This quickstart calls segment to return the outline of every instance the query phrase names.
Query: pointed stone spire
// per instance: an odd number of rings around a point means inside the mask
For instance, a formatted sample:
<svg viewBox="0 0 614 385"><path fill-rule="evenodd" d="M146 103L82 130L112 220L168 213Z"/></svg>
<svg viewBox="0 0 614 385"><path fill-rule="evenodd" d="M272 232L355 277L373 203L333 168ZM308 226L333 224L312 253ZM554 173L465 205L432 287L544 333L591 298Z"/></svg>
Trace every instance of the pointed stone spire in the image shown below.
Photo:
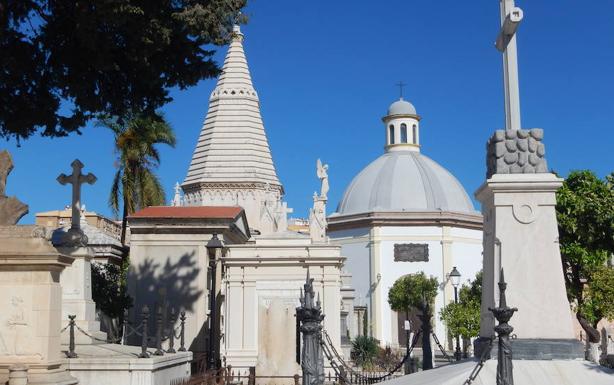
<svg viewBox="0 0 614 385"><path fill-rule="evenodd" d="M245 209L250 227L263 232L285 231L281 216L286 214L281 206L283 189L276 172L261 116L258 96L253 86L243 47L244 36L237 25L233 28L233 37L226 56L220 77L209 101L209 109L185 180L182 185L184 192L184 205L239 205Z"/></svg>

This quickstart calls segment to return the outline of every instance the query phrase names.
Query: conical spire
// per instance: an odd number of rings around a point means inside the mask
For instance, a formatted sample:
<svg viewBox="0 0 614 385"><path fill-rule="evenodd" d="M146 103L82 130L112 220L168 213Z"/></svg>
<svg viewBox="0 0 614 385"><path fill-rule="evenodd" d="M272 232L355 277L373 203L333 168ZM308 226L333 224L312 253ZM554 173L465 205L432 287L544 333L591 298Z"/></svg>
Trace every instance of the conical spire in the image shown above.
<svg viewBox="0 0 614 385"><path fill-rule="evenodd" d="M267 183L281 187L272 159L260 112L258 96L253 86L243 47L243 36L238 26L235 26L233 39L228 50L216 88L211 94L208 112L185 180L183 184L184 190L191 184L201 182L212 182L221 183L236 182Z"/></svg>
<svg viewBox="0 0 614 385"><path fill-rule="evenodd" d="M267 232L280 230L281 200L283 189L276 173L260 112L259 99L253 86L243 47L243 35L238 26L234 26L232 41L227 52L221 74L209 100L209 109L196 146L186 178L182 184L185 205L239 205L245 208L250 227ZM269 224L261 225L262 220Z"/></svg>

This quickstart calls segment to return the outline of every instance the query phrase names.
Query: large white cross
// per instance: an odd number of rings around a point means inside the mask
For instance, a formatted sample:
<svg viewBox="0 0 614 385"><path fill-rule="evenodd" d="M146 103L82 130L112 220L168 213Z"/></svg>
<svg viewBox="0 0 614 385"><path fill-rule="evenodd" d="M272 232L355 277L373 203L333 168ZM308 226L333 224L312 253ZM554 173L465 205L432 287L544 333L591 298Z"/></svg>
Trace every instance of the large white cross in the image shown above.
<svg viewBox="0 0 614 385"><path fill-rule="evenodd" d="M516 33L519 24L523 17L523 12L520 8L515 7L514 0L500 0L500 6L501 28L496 43L496 48L503 53L503 67L505 106L506 123L505 130L516 130L521 128L518 73Z"/></svg>
<svg viewBox="0 0 614 385"><path fill-rule="evenodd" d="M62 174L58 176L57 180L61 185L72 184L72 218L71 229L80 230L81 201L80 203L81 185L85 183L94 184L97 179L95 175L90 173L83 175L81 171L84 166L77 158L71 164L73 171L71 175Z"/></svg>

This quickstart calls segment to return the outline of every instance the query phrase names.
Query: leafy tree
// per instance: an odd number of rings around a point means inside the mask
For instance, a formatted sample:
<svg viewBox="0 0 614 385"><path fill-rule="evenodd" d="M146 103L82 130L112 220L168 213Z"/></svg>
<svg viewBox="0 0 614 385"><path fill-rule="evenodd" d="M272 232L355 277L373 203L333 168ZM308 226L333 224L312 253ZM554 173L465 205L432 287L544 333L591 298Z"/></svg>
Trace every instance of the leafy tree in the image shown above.
<svg viewBox="0 0 614 385"><path fill-rule="evenodd" d="M160 114L149 115L137 114L121 120L110 118L103 119L100 124L109 127L115 134L115 145L118 156L118 168L114 178L109 199L109 204L117 216L121 206L122 208L122 222L121 243L125 243L126 226L127 216L146 206L161 205L165 204L165 195L164 190L158 178L152 170L160 164L160 155L156 147L157 144L166 144L174 147L176 140L172 129Z"/></svg>
<svg viewBox="0 0 614 385"><path fill-rule="evenodd" d="M246 5L246 0L44 0L4 1L0 2L0 113L0 137L14 137L18 140L27 138L42 128L45 136L63 136L80 130L88 121L102 113L113 116L124 116L130 111L153 111L170 101L169 89L173 87L185 88L218 74L220 69L213 60L214 51L210 45L223 45L230 39L233 22L244 22L245 18L237 12Z"/></svg>
<svg viewBox="0 0 614 385"><path fill-rule="evenodd" d="M422 325L423 370L433 369L432 356L432 351L430 343L431 328L431 320L433 316L433 306L438 290L438 280L434 277L428 277L422 272L414 274L410 274L400 278L396 281L390 289L388 295L388 302L393 310L400 312L408 312L412 309L417 309L422 313L420 317Z"/></svg>
<svg viewBox="0 0 614 385"><path fill-rule="evenodd" d="M458 335L466 339L479 336L480 325L482 281L482 272L479 272L470 285L464 285L460 288L459 295L459 299L458 303L451 302L442 309L440 313L441 320L445 322L450 334L454 336Z"/></svg>
<svg viewBox="0 0 614 385"><path fill-rule="evenodd" d="M103 314L115 321L108 330L110 339L114 339L120 336L120 331L123 320L124 311L133 306L133 300L127 293L127 273L129 265L129 261L126 257L120 266L109 264L91 263L92 287L92 297L97 306Z"/></svg>
<svg viewBox="0 0 614 385"><path fill-rule="evenodd" d="M600 338L596 325L603 317L611 316L614 308L612 302L605 299L602 295L608 291L601 285L613 273L605 265L607 260L614 252L614 173L602 180L589 170L571 172L557 193L557 203L556 207L563 268L568 298L574 309L578 320L587 334L590 342L599 342Z"/></svg>

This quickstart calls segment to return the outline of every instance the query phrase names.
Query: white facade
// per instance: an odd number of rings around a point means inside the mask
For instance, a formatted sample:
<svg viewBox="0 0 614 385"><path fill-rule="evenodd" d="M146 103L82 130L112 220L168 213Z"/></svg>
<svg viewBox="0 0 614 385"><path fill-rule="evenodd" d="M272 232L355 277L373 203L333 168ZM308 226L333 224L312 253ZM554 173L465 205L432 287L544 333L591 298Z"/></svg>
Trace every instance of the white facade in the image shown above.
<svg viewBox="0 0 614 385"><path fill-rule="evenodd" d="M440 288L435 304L435 316L434 330L442 343L447 340L445 325L439 320L439 312L446 303L454 300L453 288L446 275L456 266L465 279L471 279L482 269L482 231L444 226L373 226L330 232L332 242L341 246L341 252L347 259L344 269L352 274L352 284L356 291L355 295L358 302L364 301L369 309L369 323L370 333L384 345L399 346L399 336L403 337L405 332L398 329L399 322L397 313L391 310L388 301L388 292L396 280L408 274L423 272L428 276L436 277L439 283L447 283ZM429 262L402 262L394 260L394 244L428 244Z"/></svg>
<svg viewBox="0 0 614 385"><path fill-rule="evenodd" d="M257 237L254 243L231 246L224 258L225 276L222 289L224 298L224 335L221 353L233 368L244 368L255 366L257 372L269 375L289 375L300 372L300 367L296 362L296 307L300 306L299 299L308 271L314 282L314 290L321 300L323 312L326 316L323 323L324 328L330 335L336 348L340 348L340 325L339 316L341 311L340 274L344 259L340 254L340 247L328 244L312 244L310 237L281 236Z"/></svg>

